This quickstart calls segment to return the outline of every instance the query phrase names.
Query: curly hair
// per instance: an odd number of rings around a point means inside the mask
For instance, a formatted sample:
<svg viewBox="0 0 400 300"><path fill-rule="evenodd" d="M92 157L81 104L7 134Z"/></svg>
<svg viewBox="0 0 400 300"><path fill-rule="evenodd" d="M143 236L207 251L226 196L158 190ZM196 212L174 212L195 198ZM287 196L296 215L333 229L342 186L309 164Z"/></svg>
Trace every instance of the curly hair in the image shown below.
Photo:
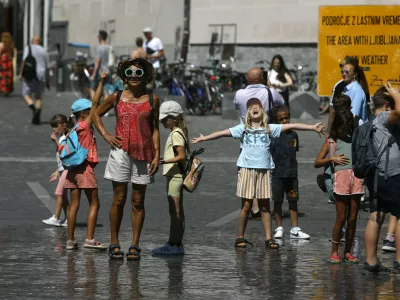
<svg viewBox="0 0 400 300"><path fill-rule="evenodd" d="M349 109L343 108L339 108L339 110L335 111L335 115L331 126L330 133L331 138L336 141L339 135L339 131L344 132L348 135L352 136L354 131L354 117L352 113Z"/></svg>
<svg viewBox="0 0 400 300"><path fill-rule="evenodd" d="M341 109L342 108L350 109L351 107L351 99L349 96L342 94L334 98L332 102L333 108L336 111Z"/></svg>
<svg viewBox="0 0 400 300"><path fill-rule="evenodd" d="M273 108L272 112L273 120L271 121L276 122L277 122L278 118L278 114L282 112L286 112L289 116L290 119L290 110L288 106L284 105L279 105L274 107Z"/></svg>
<svg viewBox="0 0 400 300"><path fill-rule="evenodd" d="M152 64L145 59L141 58L137 58L135 59L131 59L123 61L121 61L118 65L117 71L117 75L124 81L126 79L125 70L129 67L133 65L139 68L143 69L146 80L145 84L149 83L150 82L154 79L155 75L154 66L153 68Z"/></svg>

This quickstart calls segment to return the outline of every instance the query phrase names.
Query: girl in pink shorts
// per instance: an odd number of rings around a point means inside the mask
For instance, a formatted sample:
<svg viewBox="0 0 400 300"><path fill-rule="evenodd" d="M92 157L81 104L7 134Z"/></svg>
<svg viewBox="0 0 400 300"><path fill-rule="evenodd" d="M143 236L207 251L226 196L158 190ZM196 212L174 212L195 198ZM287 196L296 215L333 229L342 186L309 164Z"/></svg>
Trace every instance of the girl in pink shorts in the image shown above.
<svg viewBox="0 0 400 300"><path fill-rule="evenodd" d="M59 156L58 151L56 155L58 166L55 172L50 175L50 182L56 181L58 177L59 178L55 194L56 196L56 205L54 215L48 219L42 220L43 223L49 225L54 226L58 226L67 227L67 212L69 203L68 202L68 197L67 192L64 188L65 179L68 171L64 169ZM69 128L68 124L68 120L66 116L61 114L56 114L51 118L50 123L53 129L53 133L51 135L51 140L58 146L60 145L61 141L65 139L65 136L68 132ZM60 220L61 210L63 209L65 217L64 220Z"/></svg>
<svg viewBox="0 0 400 300"><path fill-rule="evenodd" d="M315 167L324 167L330 164L333 168L333 190L336 202L336 220L332 234L332 251L328 262L336 264L342 263L342 259L339 255L339 247L341 232L347 217L346 240L344 252L345 255L344 260L350 263L357 263L360 261L350 253L355 235L358 212L361 198L364 193L363 181L354 176L352 165L352 137L354 129L354 117L350 110L346 109L341 109L336 112L331 128L330 137L323 145L319 154L315 162ZM333 143L334 153L330 153L330 143Z"/></svg>
<svg viewBox="0 0 400 300"><path fill-rule="evenodd" d="M99 206L99 199L98 194L97 181L94 169L98 162L97 148L92 123L92 102L87 99L78 99L71 105L72 112L77 122L77 126L76 130L79 142L82 147L88 149L88 153L86 161L81 165L69 170L65 181L64 188L69 189L71 194L71 202L68 215L68 233L67 250L73 250L78 248L78 244L74 236L75 230L77 213L79 208L82 190L85 194L89 202L89 211L87 219L87 236L84 245L85 248L105 249L108 248L94 238L94 233L98 215ZM58 150L62 152L62 145ZM93 105L94 108L98 105Z"/></svg>

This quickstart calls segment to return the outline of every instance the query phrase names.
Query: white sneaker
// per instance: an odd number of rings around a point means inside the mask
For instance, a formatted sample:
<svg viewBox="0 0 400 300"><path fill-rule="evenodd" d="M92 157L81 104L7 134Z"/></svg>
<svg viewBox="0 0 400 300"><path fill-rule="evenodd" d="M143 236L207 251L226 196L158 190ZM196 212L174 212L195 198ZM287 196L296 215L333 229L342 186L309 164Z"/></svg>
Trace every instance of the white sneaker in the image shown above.
<svg viewBox="0 0 400 300"><path fill-rule="evenodd" d="M57 218L53 215L51 218L44 220L42 220L43 223L48 225L60 227L61 225L61 221L56 219Z"/></svg>
<svg viewBox="0 0 400 300"><path fill-rule="evenodd" d="M277 239L282 239L283 237L284 231L283 227L279 227L275 229L275 233L274 238Z"/></svg>
<svg viewBox="0 0 400 300"><path fill-rule="evenodd" d="M310 239L310 236L307 234L301 231L301 228L297 227L293 228L292 228L290 232L290 238L297 239Z"/></svg>
<svg viewBox="0 0 400 300"><path fill-rule="evenodd" d="M67 219L64 219L61 223L61 225L59 226L64 227L68 227L68 224Z"/></svg>

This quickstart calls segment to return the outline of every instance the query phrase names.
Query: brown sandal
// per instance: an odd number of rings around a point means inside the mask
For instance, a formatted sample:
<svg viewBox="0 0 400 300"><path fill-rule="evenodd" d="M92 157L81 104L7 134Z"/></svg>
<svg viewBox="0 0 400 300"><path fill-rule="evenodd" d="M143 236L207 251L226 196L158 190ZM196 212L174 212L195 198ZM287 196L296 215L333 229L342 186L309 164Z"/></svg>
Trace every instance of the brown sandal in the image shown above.
<svg viewBox="0 0 400 300"><path fill-rule="evenodd" d="M272 249L279 249L280 245L279 247L279 244L276 243L274 239L270 239L265 241L266 245L267 248Z"/></svg>
<svg viewBox="0 0 400 300"><path fill-rule="evenodd" d="M235 248L246 248L246 244L248 244L252 246L253 247L255 246L250 242L243 238L237 238L235 241ZM243 245L238 245L240 244L245 244Z"/></svg>

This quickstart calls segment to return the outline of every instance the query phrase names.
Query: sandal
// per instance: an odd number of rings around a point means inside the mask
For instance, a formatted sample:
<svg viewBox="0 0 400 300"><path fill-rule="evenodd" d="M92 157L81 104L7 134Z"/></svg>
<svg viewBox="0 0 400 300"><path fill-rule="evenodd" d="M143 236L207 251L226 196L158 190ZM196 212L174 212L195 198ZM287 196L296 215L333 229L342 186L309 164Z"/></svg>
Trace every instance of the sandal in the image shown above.
<svg viewBox="0 0 400 300"><path fill-rule="evenodd" d="M272 249L279 249L279 247L280 247L278 243L276 243L274 239L268 239L270 240L266 240L265 243L267 248Z"/></svg>
<svg viewBox="0 0 400 300"><path fill-rule="evenodd" d="M113 251L117 248L121 248L119 244L114 244L109 246L109 250L108 254L110 259L124 259L124 252L122 251Z"/></svg>
<svg viewBox="0 0 400 300"><path fill-rule="evenodd" d="M135 245L131 245L129 248L128 252L126 254L127 260L140 260L141 255L140 257L141 249L139 247ZM132 248L134 250L136 250L131 252Z"/></svg>
<svg viewBox="0 0 400 300"><path fill-rule="evenodd" d="M248 241L244 238L237 238L235 241L235 248L246 248L246 244L248 244L252 246L253 247L255 246L250 242ZM243 245L238 245L240 244L245 244Z"/></svg>
<svg viewBox="0 0 400 300"><path fill-rule="evenodd" d="M359 263L359 259L349 253L348 252L345 256L345 262L353 264L357 264Z"/></svg>
<svg viewBox="0 0 400 300"><path fill-rule="evenodd" d="M341 257L337 255L331 255L328 260L329 263L334 264L340 264L342 261Z"/></svg>

